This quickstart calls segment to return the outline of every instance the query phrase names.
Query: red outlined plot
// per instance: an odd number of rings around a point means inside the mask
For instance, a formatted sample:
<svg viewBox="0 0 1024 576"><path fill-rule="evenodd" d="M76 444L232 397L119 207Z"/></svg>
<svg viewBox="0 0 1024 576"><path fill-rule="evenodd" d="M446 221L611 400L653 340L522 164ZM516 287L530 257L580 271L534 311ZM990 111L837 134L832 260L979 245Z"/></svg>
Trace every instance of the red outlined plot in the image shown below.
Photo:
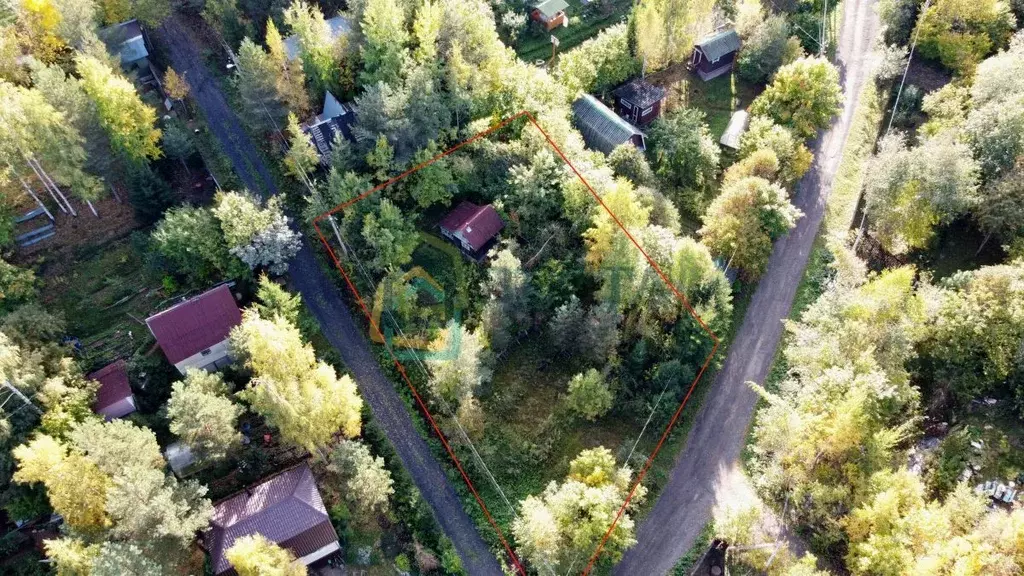
<svg viewBox="0 0 1024 576"><path fill-rule="evenodd" d="M688 312L711 339L713 346L678 407L673 414L655 447L637 474L636 480L582 573L585 576L591 571L604 546L652 464L718 349L719 339L694 310L685 295L681 293L627 229L539 124L530 112L522 111L459 143L451 148L342 204L316 217L313 222L314 228L374 331L383 339L383 332L373 319L371 311L355 286L319 225L322 220L377 192L471 143L487 136L517 120L524 117L543 135L546 141L579 179L642 255ZM417 403L458 470L488 521L495 530L512 563L520 574L526 575L525 570L464 469L460 461L406 372L405 368L390 348L386 347L399 373L411 391Z"/></svg>

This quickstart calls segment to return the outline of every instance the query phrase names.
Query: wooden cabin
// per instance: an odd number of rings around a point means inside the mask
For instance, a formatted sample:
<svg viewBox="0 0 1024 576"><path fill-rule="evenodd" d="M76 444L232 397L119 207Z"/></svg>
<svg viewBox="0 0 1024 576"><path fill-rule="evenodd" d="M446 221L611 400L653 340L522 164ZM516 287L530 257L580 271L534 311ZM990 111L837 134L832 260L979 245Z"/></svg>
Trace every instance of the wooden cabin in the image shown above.
<svg viewBox="0 0 1024 576"><path fill-rule="evenodd" d="M533 5L530 14L531 19L540 23L549 31L559 26L567 25L568 18L564 10L569 7L565 0L540 0Z"/></svg>
<svg viewBox="0 0 1024 576"><path fill-rule="evenodd" d="M615 100L616 112L622 117L636 126L644 126L660 116L666 99L667 91L663 88L654 85L641 78L636 78L615 89L612 93Z"/></svg>
<svg viewBox="0 0 1024 576"><path fill-rule="evenodd" d="M741 44L740 38L734 28L717 32L703 39L695 45L689 68L698 74L702 80L707 81L729 72L732 68Z"/></svg>

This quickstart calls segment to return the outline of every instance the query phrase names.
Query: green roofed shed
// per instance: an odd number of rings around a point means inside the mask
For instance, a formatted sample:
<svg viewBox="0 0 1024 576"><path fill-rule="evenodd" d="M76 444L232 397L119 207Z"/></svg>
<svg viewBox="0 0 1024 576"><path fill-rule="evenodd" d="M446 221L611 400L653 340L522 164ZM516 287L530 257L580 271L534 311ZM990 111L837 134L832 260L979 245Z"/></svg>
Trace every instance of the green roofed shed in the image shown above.
<svg viewBox="0 0 1024 576"><path fill-rule="evenodd" d="M544 17L549 19L553 18L568 7L568 3L564 0L540 0L533 5L534 9L540 12Z"/></svg>
<svg viewBox="0 0 1024 576"><path fill-rule="evenodd" d="M572 104L574 123L582 135L586 144L589 148L609 154L619 145L629 142L641 149L645 150L645 142L643 133L591 95L584 94Z"/></svg>

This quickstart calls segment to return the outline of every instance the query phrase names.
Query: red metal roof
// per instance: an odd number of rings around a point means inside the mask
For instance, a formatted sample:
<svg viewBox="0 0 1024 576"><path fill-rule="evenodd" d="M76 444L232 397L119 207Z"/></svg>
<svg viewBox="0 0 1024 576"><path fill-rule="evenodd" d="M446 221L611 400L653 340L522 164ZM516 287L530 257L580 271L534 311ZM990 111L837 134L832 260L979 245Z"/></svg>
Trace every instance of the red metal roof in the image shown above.
<svg viewBox="0 0 1024 576"><path fill-rule="evenodd" d="M227 338L231 329L241 323L241 313L228 286L222 285L148 318L146 322L169 361L175 364L220 342Z"/></svg>
<svg viewBox="0 0 1024 576"><path fill-rule="evenodd" d="M132 395L124 360L119 360L87 375L87 378L99 382L100 384L93 407L94 412L102 413L104 409Z"/></svg>
<svg viewBox="0 0 1024 576"><path fill-rule="evenodd" d="M311 472L306 463L265 480L260 484L218 503L215 507L210 529L205 534L205 544L210 553L215 575L234 570L224 555L237 538L257 533L291 551L298 557L314 552L338 540Z"/></svg>
<svg viewBox="0 0 1024 576"><path fill-rule="evenodd" d="M460 233L470 245L473 251L478 251L501 231L505 225L497 211L490 205L478 206L467 201L463 201L441 221L440 227L452 233Z"/></svg>

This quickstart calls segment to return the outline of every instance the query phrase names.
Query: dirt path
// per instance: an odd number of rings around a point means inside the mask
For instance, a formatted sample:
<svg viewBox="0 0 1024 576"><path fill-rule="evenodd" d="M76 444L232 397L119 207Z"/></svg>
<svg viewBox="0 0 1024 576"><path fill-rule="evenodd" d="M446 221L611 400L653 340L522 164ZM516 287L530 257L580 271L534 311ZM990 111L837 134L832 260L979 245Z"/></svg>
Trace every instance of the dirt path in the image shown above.
<svg viewBox="0 0 1024 576"><path fill-rule="evenodd" d="M680 557L690 549L709 518L717 497L729 497L718 486L738 463L757 399L756 395L745 383L749 381L764 382L782 335L782 320L788 316L814 241L823 218L826 201L839 163L862 85L870 66L869 53L878 28L873 0L846 0L837 58L846 99L843 110L831 128L814 142L815 161L811 169L801 181L795 202L805 215L790 234L776 243L766 273L761 280L724 364L708 394L665 488L638 530L638 544L628 551L614 572L623 576L666 574L671 570Z"/></svg>
<svg viewBox="0 0 1024 576"><path fill-rule="evenodd" d="M497 560L462 507L462 503L427 444L415 428L409 412L394 386L382 373L366 341L328 274L318 263L309 245L305 244L290 264L290 280L318 321L324 334L339 353L355 379L362 395L372 409L375 418L386 434L444 532L452 541L468 575L501 575ZM205 67L189 29L172 16L154 34L155 39L166 48L173 67L180 73L184 73L192 88L192 96L208 120L210 126L243 182L250 190L266 195L276 194L277 190L268 170L237 117L230 108L216 80Z"/></svg>

